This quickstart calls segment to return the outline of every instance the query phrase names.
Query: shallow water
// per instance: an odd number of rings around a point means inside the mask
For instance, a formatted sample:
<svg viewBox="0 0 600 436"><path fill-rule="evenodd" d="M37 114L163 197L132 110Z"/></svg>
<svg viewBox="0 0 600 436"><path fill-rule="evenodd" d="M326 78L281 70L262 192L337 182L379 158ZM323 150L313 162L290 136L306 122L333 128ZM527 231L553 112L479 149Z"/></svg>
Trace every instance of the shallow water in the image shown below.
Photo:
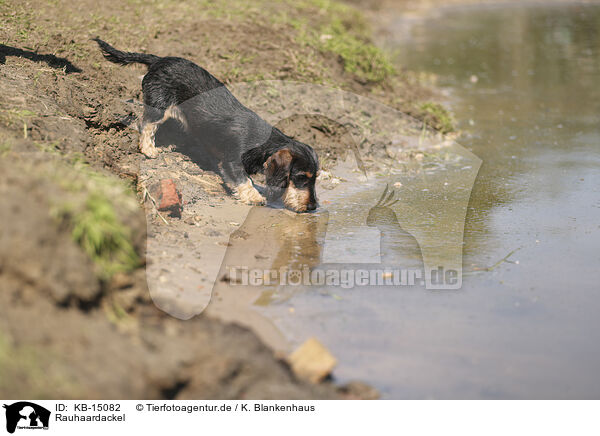
<svg viewBox="0 0 600 436"><path fill-rule="evenodd" d="M455 262L463 247L463 284L459 290L427 291L424 286L300 287L269 291L253 304L294 346L313 334L329 348L340 362L334 375L340 382L358 378L375 386L388 398L600 398L600 339L600 285L600 129L600 6L554 6L550 7L469 8L448 10L433 18L396 24L398 41L390 40L404 66L438 74L440 83L447 90L463 136L458 142L483 160L467 207L471 176L477 174L477 164L461 158L425 157L418 171L402 171L365 182L357 192L344 192L343 200L330 193L331 204L327 206L329 226L317 261L323 267L340 262L346 267L375 263L421 267L420 251L433 262ZM400 201L385 210L374 208L385 186L390 181ZM466 209L464 244L461 230Z"/></svg>

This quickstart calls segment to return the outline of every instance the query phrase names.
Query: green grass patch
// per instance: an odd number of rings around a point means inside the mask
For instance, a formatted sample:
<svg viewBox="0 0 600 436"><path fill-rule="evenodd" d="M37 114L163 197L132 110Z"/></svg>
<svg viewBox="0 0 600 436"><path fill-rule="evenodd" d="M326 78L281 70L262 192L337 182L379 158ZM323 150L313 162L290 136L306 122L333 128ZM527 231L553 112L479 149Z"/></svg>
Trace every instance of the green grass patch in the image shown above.
<svg viewBox="0 0 600 436"><path fill-rule="evenodd" d="M92 192L88 197L83 208L71 216L71 221L73 226L72 233L73 238L99 267L102 275L108 277L118 272L130 271L139 266L139 258L131 242L130 229L122 224L117 217L113 204L99 192Z"/></svg>
<svg viewBox="0 0 600 436"><path fill-rule="evenodd" d="M325 53L332 53L338 56L342 62L345 70L364 82L378 83L383 81L395 73L395 69L388 56L371 42L371 31L361 13L352 7L334 1L324 0L307 0L299 4L299 8L306 14L316 17L310 21L306 18L294 19L289 22L298 30L298 40Z"/></svg>
<svg viewBox="0 0 600 436"><path fill-rule="evenodd" d="M0 18L3 22L3 26L7 28L2 30L10 30L21 43L26 43L29 39L32 32L36 30L32 17L27 7L20 4L8 3L4 1L0 1Z"/></svg>
<svg viewBox="0 0 600 436"><path fill-rule="evenodd" d="M2 157L9 153L12 148L12 144L10 142L6 141L0 143L0 157Z"/></svg>
<svg viewBox="0 0 600 436"><path fill-rule="evenodd" d="M27 398L48 399L58 397L71 397L75 398L81 396L81 389L72 381L72 377L69 371L69 366L64 363L62 356L58 356L51 352L40 352L36 347L24 344L16 345L4 332L0 331L0 392L9 396L22 396Z"/></svg>
<svg viewBox="0 0 600 436"><path fill-rule="evenodd" d="M126 225L117 210L128 214L138 209L134 194L130 188L122 181L113 177L96 172L78 159L71 160L73 170L60 172L59 186L74 194L69 200L55 206L52 214L61 223L67 225L70 229L73 240L80 246L95 264L100 278L108 279L117 272L129 272L140 266L141 262L132 241L132 229Z"/></svg>
<svg viewBox="0 0 600 436"><path fill-rule="evenodd" d="M0 122L7 126L11 126L15 127L18 125L19 127L23 125L23 123L27 121L32 117L38 116L36 113L27 109L17 110L19 109L0 109Z"/></svg>
<svg viewBox="0 0 600 436"><path fill-rule="evenodd" d="M3 375L0 378L0 388L4 393L12 388L11 384L16 384L10 381L18 380L26 376L35 380L43 380L43 372L37 363L38 359L33 349L23 349L16 351L6 336L0 330L0 373Z"/></svg>
<svg viewBox="0 0 600 436"><path fill-rule="evenodd" d="M343 62L345 70L369 82L377 83L384 80L394 73L394 69L387 57L381 50L357 35L353 34L344 22L336 18L327 26L322 29L323 34L320 39L323 50L339 55Z"/></svg>
<svg viewBox="0 0 600 436"><path fill-rule="evenodd" d="M453 117L448 110L438 103L427 102L420 105L419 109L422 111L422 118L425 123L444 134L449 133L455 130Z"/></svg>
<svg viewBox="0 0 600 436"><path fill-rule="evenodd" d="M41 398L46 397L51 394L44 385L47 381L46 372L40 363L41 357L34 348L25 346L16 347L11 342L7 336L0 331L0 375L0 391L4 393L7 392L18 392L25 385L31 392L35 392Z"/></svg>

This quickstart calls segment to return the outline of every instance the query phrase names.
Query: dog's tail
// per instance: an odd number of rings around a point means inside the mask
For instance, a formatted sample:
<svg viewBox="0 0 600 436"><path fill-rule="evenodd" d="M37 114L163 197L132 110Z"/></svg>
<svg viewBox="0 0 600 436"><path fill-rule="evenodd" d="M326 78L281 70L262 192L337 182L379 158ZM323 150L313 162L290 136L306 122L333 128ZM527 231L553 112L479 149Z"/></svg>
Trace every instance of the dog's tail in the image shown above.
<svg viewBox="0 0 600 436"><path fill-rule="evenodd" d="M149 54L126 52L121 51L116 49L104 41L98 38L93 38L93 40L97 42L101 49L105 58L111 62L123 65L134 63L141 63L150 66L161 58L160 57Z"/></svg>

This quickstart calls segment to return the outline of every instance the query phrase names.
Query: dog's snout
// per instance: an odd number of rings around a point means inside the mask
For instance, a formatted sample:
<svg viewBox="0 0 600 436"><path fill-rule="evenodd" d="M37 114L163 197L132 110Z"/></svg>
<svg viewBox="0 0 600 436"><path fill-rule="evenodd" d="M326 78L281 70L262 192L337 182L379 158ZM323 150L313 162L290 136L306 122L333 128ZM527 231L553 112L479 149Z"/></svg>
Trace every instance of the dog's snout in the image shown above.
<svg viewBox="0 0 600 436"><path fill-rule="evenodd" d="M319 205L315 202L310 202L307 206L307 210L311 211L315 210L318 206Z"/></svg>

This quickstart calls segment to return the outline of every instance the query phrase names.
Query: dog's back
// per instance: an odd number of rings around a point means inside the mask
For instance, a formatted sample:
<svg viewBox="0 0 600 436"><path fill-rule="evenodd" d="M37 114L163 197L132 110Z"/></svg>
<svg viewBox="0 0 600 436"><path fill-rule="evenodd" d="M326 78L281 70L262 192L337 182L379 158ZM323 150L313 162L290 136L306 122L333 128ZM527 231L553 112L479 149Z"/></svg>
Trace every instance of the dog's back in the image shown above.
<svg viewBox="0 0 600 436"><path fill-rule="evenodd" d="M241 109L241 105L227 89L224 84L203 68L188 60L176 57L163 57L150 65L147 73L144 77L142 83L145 104L155 108L164 110L171 106L179 106L202 95L212 93L219 96L219 99L228 103L229 109Z"/></svg>
<svg viewBox="0 0 600 436"><path fill-rule="evenodd" d="M141 63L148 66L148 71L142 82L145 104L160 110L165 110L169 107L179 105L199 95L219 89L221 99L225 97L233 104L241 105L227 89L224 84L206 70L189 60L177 57L160 57L156 55L123 51L118 50L99 38L95 38L105 58L111 62L123 65L134 63Z"/></svg>

